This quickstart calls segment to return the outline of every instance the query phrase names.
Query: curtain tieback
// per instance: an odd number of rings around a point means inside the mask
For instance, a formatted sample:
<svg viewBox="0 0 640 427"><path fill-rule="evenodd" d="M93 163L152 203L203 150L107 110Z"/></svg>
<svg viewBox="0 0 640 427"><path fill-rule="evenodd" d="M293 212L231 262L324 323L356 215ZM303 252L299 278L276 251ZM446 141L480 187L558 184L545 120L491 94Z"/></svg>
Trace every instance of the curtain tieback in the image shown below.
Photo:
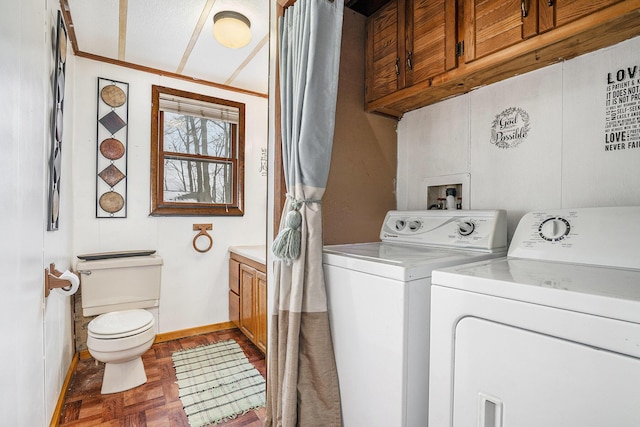
<svg viewBox="0 0 640 427"><path fill-rule="evenodd" d="M272 252L277 258L284 261L289 264L300 256L301 246L301 234L300 227L302 223L302 217L299 210L303 205L308 205L312 203L321 203L320 199L297 199L289 194L287 194L287 198L291 201L290 209L285 218L285 225L276 237L272 245Z"/></svg>

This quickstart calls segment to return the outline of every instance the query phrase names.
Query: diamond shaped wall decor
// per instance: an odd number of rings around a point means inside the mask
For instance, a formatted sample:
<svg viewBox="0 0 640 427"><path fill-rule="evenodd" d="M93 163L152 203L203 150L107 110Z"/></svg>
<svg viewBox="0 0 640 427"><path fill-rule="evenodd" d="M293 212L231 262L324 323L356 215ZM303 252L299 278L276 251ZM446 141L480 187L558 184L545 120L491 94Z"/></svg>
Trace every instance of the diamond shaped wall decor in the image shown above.
<svg viewBox="0 0 640 427"><path fill-rule="evenodd" d="M111 187L115 187L120 181L126 177L117 167L112 164L110 164L107 168L103 169L98 175Z"/></svg>
<svg viewBox="0 0 640 427"><path fill-rule="evenodd" d="M98 120L103 124L103 125L112 135L116 133L126 125L126 122L114 111L112 111L107 114Z"/></svg>

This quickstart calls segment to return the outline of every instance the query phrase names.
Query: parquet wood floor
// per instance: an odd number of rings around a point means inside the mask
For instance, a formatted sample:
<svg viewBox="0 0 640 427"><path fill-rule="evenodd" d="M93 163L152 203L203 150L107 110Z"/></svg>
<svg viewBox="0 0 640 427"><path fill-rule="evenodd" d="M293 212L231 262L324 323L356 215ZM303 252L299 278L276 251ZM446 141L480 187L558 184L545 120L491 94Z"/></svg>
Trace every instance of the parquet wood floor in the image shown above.
<svg viewBox="0 0 640 427"><path fill-rule="evenodd" d="M142 356L148 381L144 385L123 392L105 395L100 394L104 364L98 364L91 358L79 360L68 389L58 425L62 427L74 426L145 427L189 427L188 422L178 395L178 388L172 362L171 354L175 351L209 344L223 340L234 339L240 344L251 363L266 377L266 365L264 355L237 329L219 331L155 344ZM219 423L219 427L262 427L266 409L262 408L249 412L234 419Z"/></svg>

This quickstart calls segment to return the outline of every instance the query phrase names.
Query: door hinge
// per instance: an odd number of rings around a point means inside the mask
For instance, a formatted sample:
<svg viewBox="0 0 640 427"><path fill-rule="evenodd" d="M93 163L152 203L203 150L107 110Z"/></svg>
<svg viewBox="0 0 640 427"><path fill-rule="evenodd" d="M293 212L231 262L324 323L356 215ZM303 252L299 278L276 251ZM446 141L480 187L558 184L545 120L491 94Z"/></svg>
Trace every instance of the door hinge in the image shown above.
<svg viewBox="0 0 640 427"><path fill-rule="evenodd" d="M464 41L462 41L457 43L456 44L455 49L455 53L456 57L462 57L460 56L464 55Z"/></svg>

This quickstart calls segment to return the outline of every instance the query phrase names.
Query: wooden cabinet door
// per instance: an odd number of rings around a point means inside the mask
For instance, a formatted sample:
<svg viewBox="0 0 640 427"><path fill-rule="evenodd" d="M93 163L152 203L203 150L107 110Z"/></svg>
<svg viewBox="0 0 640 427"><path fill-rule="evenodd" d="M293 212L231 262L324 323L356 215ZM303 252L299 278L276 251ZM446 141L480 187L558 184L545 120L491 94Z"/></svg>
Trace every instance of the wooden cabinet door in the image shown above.
<svg viewBox="0 0 640 427"><path fill-rule="evenodd" d="M262 351L266 353L267 343L267 317L268 313L267 302L267 279L265 274L257 270L256 279L256 290L255 294L256 298L256 309L257 323L256 344Z"/></svg>
<svg viewBox="0 0 640 427"><path fill-rule="evenodd" d="M392 0L367 19L366 29L367 35L366 60L366 102L372 101L392 93L404 86L404 64L400 64L401 58L400 52L405 52L404 25L404 16L405 0Z"/></svg>
<svg viewBox="0 0 640 427"><path fill-rule="evenodd" d="M465 62L469 62L517 43L525 39L522 28L532 21L536 21L537 17L529 8L529 3L537 0L464 0L464 23L465 29L464 52Z"/></svg>
<svg viewBox="0 0 640 427"><path fill-rule="evenodd" d="M541 33L566 24L619 2L623 0L591 0L587 1L583 0L537 0L538 18L538 32Z"/></svg>
<svg viewBox="0 0 640 427"><path fill-rule="evenodd" d="M240 327L240 307L239 303L240 285L239 280L240 262L231 258L229 260L229 318L236 326Z"/></svg>
<svg viewBox="0 0 640 427"><path fill-rule="evenodd" d="M254 290L257 270L244 264L240 264L240 327L247 337L255 342L256 324L257 320L256 319L254 305Z"/></svg>
<svg viewBox="0 0 640 427"><path fill-rule="evenodd" d="M240 327L240 299L239 295L230 290L228 291L229 303L229 317L232 322L238 327Z"/></svg>
<svg viewBox="0 0 640 427"><path fill-rule="evenodd" d="M239 278L240 264L237 260L230 258L229 261L229 289L235 293L239 295Z"/></svg>
<svg viewBox="0 0 640 427"><path fill-rule="evenodd" d="M527 38L540 34L578 19L624 0L464 0L465 52L465 61L468 62L515 44Z"/></svg>
<svg viewBox="0 0 640 427"><path fill-rule="evenodd" d="M453 68L457 65L457 58L455 54L457 38L456 13L456 0L408 0L406 8L406 50L404 60L406 68L406 87L426 80Z"/></svg>

